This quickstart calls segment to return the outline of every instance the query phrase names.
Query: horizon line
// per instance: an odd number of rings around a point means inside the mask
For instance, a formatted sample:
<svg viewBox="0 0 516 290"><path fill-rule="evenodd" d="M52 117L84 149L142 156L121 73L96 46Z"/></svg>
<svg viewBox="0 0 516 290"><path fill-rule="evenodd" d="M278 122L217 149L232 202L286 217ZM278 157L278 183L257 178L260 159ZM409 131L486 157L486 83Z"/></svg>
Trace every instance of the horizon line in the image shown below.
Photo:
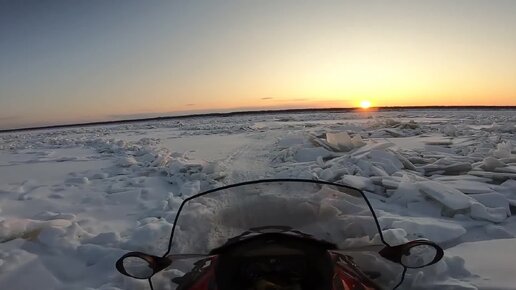
<svg viewBox="0 0 516 290"><path fill-rule="evenodd" d="M455 106L444 106L388 106L372 107L365 109L358 107L347 107L343 108L339 107L333 108L309 108L287 109L251 110L224 112L200 113L170 116L163 116L143 118L134 118L119 120L97 121L92 122L60 124L43 126L25 127L4 129L0 129L0 133L6 133L26 131L63 128L84 127L117 124L132 123L154 121L158 121L178 119L184 119L204 117L228 117L240 115L266 114L269 113L298 113L307 112L328 111L332 111L345 113L355 111L375 111L406 110L431 109L471 109L475 110L492 109L512 110L516 108L516 106L489 106L485 105Z"/></svg>

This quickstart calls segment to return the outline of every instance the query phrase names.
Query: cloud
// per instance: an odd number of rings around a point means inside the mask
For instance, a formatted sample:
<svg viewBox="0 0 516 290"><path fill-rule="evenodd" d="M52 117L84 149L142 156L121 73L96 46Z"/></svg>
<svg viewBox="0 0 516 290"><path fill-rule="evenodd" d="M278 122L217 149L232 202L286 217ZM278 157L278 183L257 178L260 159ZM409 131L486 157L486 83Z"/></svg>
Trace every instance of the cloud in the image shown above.
<svg viewBox="0 0 516 290"><path fill-rule="evenodd" d="M193 103L188 103L190 104L186 104L185 106L190 107L190 106L194 106L197 104Z"/></svg>
<svg viewBox="0 0 516 290"><path fill-rule="evenodd" d="M274 99L272 97L262 97L261 100L267 100Z"/></svg>

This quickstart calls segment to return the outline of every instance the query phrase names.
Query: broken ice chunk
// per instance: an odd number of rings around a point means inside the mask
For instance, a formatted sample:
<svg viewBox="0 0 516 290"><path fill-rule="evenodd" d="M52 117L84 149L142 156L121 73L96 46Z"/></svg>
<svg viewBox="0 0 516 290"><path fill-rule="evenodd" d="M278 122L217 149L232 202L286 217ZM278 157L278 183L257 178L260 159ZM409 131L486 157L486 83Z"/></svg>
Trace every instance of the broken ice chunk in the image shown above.
<svg viewBox="0 0 516 290"><path fill-rule="evenodd" d="M506 166L506 164L498 159L493 157L489 157L491 156L487 157L483 160L483 164L480 167L485 170L490 171L492 171L497 168Z"/></svg>
<svg viewBox="0 0 516 290"><path fill-rule="evenodd" d="M400 228L406 230L408 239L426 238L438 243L443 243L455 240L466 233L466 229L461 225L454 222L432 218L420 217L411 217L410 220L396 217L392 217L388 218L380 218L380 224L385 225L389 225L389 219L391 219L391 228Z"/></svg>
<svg viewBox="0 0 516 290"><path fill-rule="evenodd" d="M363 146L367 144L363 141L363 140L361 136L357 134L351 140L352 144L354 148L358 148Z"/></svg>
<svg viewBox="0 0 516 290"><path fill-rule="evenodd" d="M475 199L480 203L487 207L492 208L504 208L507 215L509 216L511 215L509 202L508 200L503 194L495 192L489 192L491 193L476 194L470 195L471 197Z"/></svg>
<svg viewBox="0 0 516 290"><path fill-rule="evenodd" d="M472 203L472 199L458 190L440 183L433 181L425 181L419 183L420 189L425 194L429 197L437 201L447 208L455 211L469 208Z"/></svg>
<svg viewBox="0 0 516 290"><path fill-rule="evenodd" d="M468 173L468 174L481 177L485 177L493 179L493 180L504 181L508 179L516 179L516 173L497 172L493 172L481 171L473 170Z"/></svg>
<svg viewBox="0 0 516 290"><path fill-rule="evenodd" d="M353 147L352 140L350 136L345 132L340 132L336 133L326 133L326 140L327 142L334 150L339 151L345 151L343 152L349 151L354 148Z"/></svg>
<svg viewBox="0 0 516 290"><path fill-rule="evenodd" d="M372 150L369 154L369 156L372 161L372 163L383 168L387 173L391 175L396 172L400 170L404 167L402 163L396 156L396 155L391 152L384 150Z"/></svg>
<svg viewBox="0 0 516 290"><path fill-rule="evenodd" d="M296 152L294 156L295 160L299 162L305 162L316 161L318 157L327 158L334 155L329 151L321 147L316 147L314 148L299 148Z"/></svg>
<svg viewBox="0 0 516 290"><path fill-rule="evenodd" d="M132 156L125 156L127 157L122 157L117 160L116 163L118 166L123 167L129 167L138 163L134 157Z"/></svg>
<svg viewBox="0 0 516 290"><path fill-rule="evenodd" d="M446 136L450 136L452 137L457 136L457 127L453 125L448 125L442 128L441 127L441 132Z"/></svg>
<svg viewBox="0 0 516 290"><path fill-rule="evenodd" d="M452 180L448 181L444 180L439 180L440 182L450 186L466 194L475 194L488 193L493 191L492 187L495 186L484 182L473 181L469 180L462 180L458 179L456 180Z"/></svg>
<svg viewBox="0 0 516 290"><path fill-rule="evenodd" d="M343 175L341 181L342 179L342 183L353 187L361 190L365 190L374 191L374 186L372 180L368 178L360 176L352 175Z"/></svg>
<svg viewBox="0 0 516 290"><path fill-rule="evenodd" d="M496 222L496 223L504 221L507 217L506 209L501 207L499 208L488 208L483 205L479 203L475 203L471 205L471 210L470 215L473 219L488 220L486 221Z"/></svg>
<svg viewBox="0 0 516 290"><path fill-rule="evenodd" d="M503 142L498 144L496 149L492 151L492 155L495 157L500 158L507 158L511 157L512 145L512 144L505 142Z"/></svg>
<svg viewBox="0 0 516 290"><path fill-rule="evenodd" d="M395 155L398 159L403 165L405 169L416 171L417 170L413 163L406 158L400 154L398 153L394 153Z"/></svg>
<svg viewBox="0 0 516 290"><path fill-rule="evenodd" d="M200 183L197 179L196 181L190 182L185 182L181 187L179 192L180 196L183 196L188 197L196 194L200 192Z"/></svg>
<svg viewBox="0 0 516 290"><path fill-rule="evenodd" d="M502 167L494 169L494 171L498 172L509 173L515 173L516 175L516 166L505 166L507 167Z"/></svg>
<svg viewBox="0 0 516 290"><path fill-rule="evenodd" d="M347 152L353 149L361 147L366 144L362 139L360 135L355 135L352 139L347 132L339 132L337 133L326 133L326 142L334 151Z"/></svg>
<svg viewBox="0 0 516 290"><path fill-rule="evenodd" d="M453 175L460 174L464 172L467 172L473 168L470 163L458 161L452 158L443 158L431 164L426 165L422 167L425 171L426 175L434 174L438 171L443 171L443 174L449 175Z"/></svg>

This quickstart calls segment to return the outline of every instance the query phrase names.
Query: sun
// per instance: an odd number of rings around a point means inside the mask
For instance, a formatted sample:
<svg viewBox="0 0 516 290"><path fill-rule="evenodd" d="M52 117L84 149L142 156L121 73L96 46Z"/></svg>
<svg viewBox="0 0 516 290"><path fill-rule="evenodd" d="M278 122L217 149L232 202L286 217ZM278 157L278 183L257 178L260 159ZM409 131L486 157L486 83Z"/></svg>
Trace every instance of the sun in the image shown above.
<svg viewBox="0 0 516 290"><path fill-rule="evenodd" d="M362 100L360 103L360 107L364 109L367 109L371 107L371 102L367 100Z"/></svg>

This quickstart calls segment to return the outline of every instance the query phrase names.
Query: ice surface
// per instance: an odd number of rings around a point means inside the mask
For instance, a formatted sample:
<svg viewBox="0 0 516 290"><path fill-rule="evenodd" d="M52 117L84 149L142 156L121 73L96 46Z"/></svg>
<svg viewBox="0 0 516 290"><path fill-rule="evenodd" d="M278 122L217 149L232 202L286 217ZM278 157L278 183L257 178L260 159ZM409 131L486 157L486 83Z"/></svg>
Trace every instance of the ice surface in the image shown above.
<svg viewBox="0 0 516 290"><path fill-rule="evenodd" d="M422 110L373 113L324 113L252 115L145 122L116 125L20 132L0 134L0 284L2 289L65 289L145 289L145 283L123 277L114 271L114 261L127 251L146 251L157 255L164 252L175 214L183 199L200 191L227 184L254 179L279 177L321 179L347 184L364 190L380 217L386 239L398 244L414 238L429 238L447 247L445 260L427 269L410 271L403 289L516 289L516 274L511 263L516 260L515 240L516 220L512 215L516 207L516 116L515 111L426 111ZM195 236L206 234L210 229L190 223L184 230ZM170 275L180 272L176 269L155 278L156 285L169 285ZM321 217L335 214L334 207L326 203L320 205Z"/></svg>
<svg viewBox="0 0 516 290"><path fill-rule="evenodd" d="M511 289L515 289L514 278L516 274L516 269L514 266L514 258L512 253L516 252L516 239L501 239L497 240L464 243L448 250L448 255L454 255L464 257L466 265L473 274L468 280L474 285L480 289L504 290Z"/></svg>

